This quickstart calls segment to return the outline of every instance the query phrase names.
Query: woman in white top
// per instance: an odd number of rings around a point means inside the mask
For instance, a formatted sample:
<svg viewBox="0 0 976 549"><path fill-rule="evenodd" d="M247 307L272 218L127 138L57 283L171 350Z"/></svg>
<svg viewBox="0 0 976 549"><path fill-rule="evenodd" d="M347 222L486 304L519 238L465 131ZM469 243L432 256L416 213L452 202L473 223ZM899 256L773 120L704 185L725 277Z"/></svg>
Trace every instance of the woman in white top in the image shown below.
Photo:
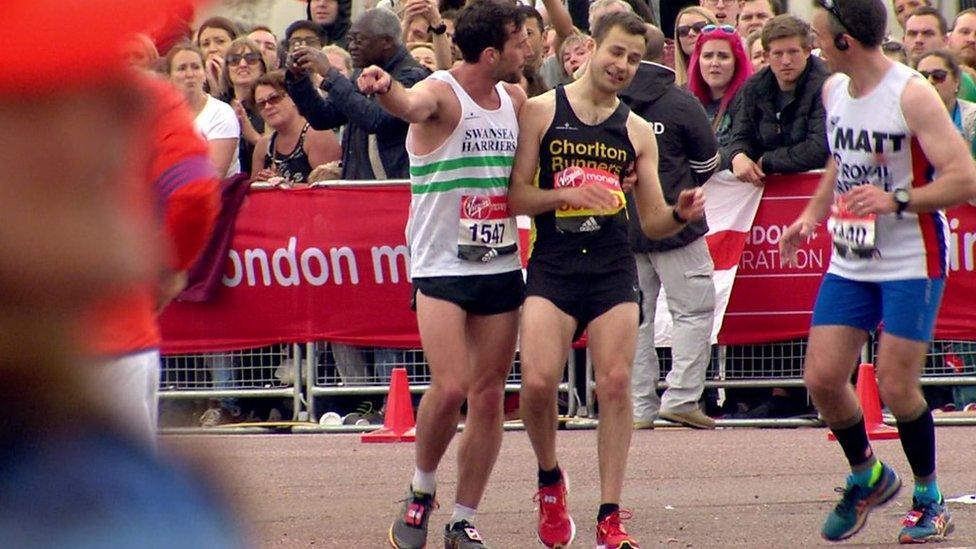
<svg viewBox="0 0 976 549"><path fill-rule="evenodd" d="M206 79L204 68L204 57L200 49L188 42L173 47L166 56L166 71L171 81L184 94L195 117L194 123L197 129L208 142L211 162L220 176L230 176L241 172L238 151L238 142L240 134L240 125L231 106L203 92Z"/></svg>

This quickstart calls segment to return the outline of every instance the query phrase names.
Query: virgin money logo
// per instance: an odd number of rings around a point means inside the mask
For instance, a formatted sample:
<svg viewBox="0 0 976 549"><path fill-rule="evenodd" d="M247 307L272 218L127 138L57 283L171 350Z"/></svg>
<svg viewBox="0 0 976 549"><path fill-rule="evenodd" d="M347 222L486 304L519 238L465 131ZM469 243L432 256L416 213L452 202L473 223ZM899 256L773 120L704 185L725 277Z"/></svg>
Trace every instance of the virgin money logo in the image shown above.
<svg viewBox="0 0 976 549"><path fill-rule="evenodd" d="M586 172L583 168L574 166L567 168L561 172L558 177L558 187L576 187L580 186L585 182Z"/></svg>
<svg viewBox="0 0 976 549"><path fill-rule="evenodd" d="M462 200L462 210L465 214L465 218L472 219L489 219L492 205L491 199L487 196L465 196Z"/></svg>

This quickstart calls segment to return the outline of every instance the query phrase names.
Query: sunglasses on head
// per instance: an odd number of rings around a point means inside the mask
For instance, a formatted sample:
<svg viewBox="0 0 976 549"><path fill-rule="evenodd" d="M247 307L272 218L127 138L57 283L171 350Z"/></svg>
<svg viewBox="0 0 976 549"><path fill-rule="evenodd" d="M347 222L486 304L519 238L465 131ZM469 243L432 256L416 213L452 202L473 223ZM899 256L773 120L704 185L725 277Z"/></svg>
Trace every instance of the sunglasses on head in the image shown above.
<svg viewBox="0 0 976 549"><path fill-rule="evenodd" d="M936 84L943 83L946 79L948 75L948 71L944 69L936 69L931 71L924 71L920 70L919 73L925 78Z"/></svg>
<svg viewBox="0 0 976 549"><path fill-rule="evenodd" d="M275 105L279 103L284 99L284 95L278 93L274 93L261 100L255 100L255 104L259 110L263 110L265 108L270 105Z"/></svg>
<svg viewBox="0 0 976 549"><path fill-rule="evenodd" d="M238 65L243 59L249 65L257 65L261 60L262 56L258 53L250 52L251 53L239 54L228 54L226 58L227 63L231 65Z"/></svg>
<svg viewBox="0 0 976 549"><path fill-rule="evenodd" d="M734 26L728 25L716 25L710 24L702 27L702 34L710 33L717 31L730 35L735 34L736 30Z"/></svg>
<svg viewBox="0 0 976 549"><path fill-rule="evenodd" d="M849 31L850 29L849 25L845 22L840 13L838 9L834 0L817 0L819 5L833 15L842 26Z"/></svg>
<svg viewBox="0 0 976 549"><path fill-rule="evenodd" d="M701 21L688 25L681 25L676 28L679 37L686 37L690 35L692 31L694 31L700 34L703 28L709 24L705 21Z"/></svg>

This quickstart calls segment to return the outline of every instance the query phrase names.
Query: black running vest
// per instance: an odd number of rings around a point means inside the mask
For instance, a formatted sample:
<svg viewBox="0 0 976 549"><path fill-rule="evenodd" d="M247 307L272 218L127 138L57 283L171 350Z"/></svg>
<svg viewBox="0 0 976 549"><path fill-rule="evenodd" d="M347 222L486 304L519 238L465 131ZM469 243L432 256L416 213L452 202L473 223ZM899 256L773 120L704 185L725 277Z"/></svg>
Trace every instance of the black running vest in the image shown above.
<svg viewBox="0 0 976 549"><path fill-rule="evenodd" d="M562 86L555 88L555 111L553 120L541 141L536 185L543 190L592 183L605 186L618 197L618 205L613 211L595 211L565 207L535 216L535 237L532 256L566 253L579 253L584 250L620 249L629 252L628 223L625 198L620 186L622 175L637 157L625 127L630 111L623 101L605 122L592 126L581 122L573 111Z"/></svg>

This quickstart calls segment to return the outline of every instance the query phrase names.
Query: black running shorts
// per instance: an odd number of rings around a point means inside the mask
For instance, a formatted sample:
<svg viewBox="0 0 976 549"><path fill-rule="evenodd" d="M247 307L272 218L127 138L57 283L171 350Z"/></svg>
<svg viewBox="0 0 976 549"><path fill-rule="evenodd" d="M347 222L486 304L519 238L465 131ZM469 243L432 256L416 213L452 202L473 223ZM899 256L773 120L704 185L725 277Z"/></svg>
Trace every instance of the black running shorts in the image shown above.
<svg viewBox="0 0 976 549"><path fill-rule="evenodd" d="M528 266L527 295L545 298L576 320L578 324L573 340L577 340L591 321L621 303L640 303L641 298L635 259L630 251L618 254L596 253L584 250L578 254L531 258Z"/></svg>
<svg viewBox="0 0 976 549"><path fill-rule="evenodd" d="M525 285L521 269L505 273L488 275L421 277L413 279L413 297L411 301L411 309L416 311L416 296L418 291L426 296L451 302L457 305L467 313L478 315L491 315L504 313L516 310L521 307L525 297Z"/></svg>

